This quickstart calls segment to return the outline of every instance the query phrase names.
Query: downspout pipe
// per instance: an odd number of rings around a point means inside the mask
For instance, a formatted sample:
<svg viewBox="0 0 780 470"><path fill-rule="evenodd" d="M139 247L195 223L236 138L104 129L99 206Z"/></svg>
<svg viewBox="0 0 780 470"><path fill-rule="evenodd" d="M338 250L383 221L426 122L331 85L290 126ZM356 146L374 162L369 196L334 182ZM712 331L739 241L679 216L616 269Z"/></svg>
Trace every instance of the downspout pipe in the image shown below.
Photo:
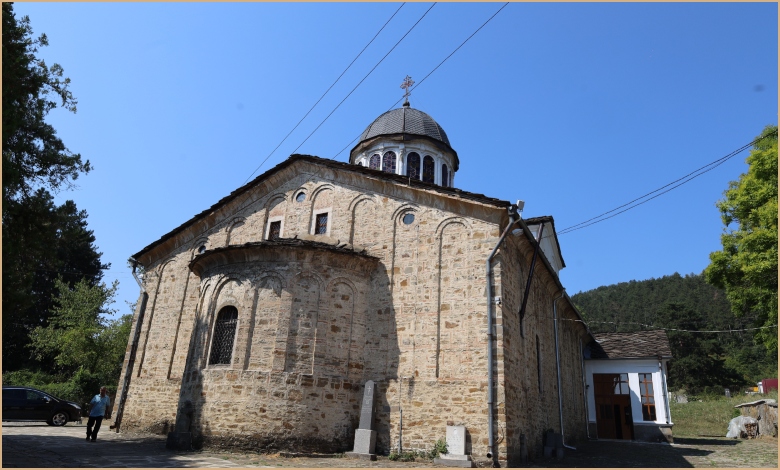
<svg viewBox="0 0 780 470"><path fill-rule="evenodd" d="M568 445L565 442L564 433L562 400L561 379L560 357L557 310L557 303L565 294L565 289L563 289L560 294L553 302L554 333L556 358L557 380L558 391L559 413L561 439L564 447L572 450L576 450L576 448Z"/></svg>
<svg viewBox="0 0 780 470"><path fill-rule="evenodd" d="M582 386L583 394L583 399L586 422L586 428L585 426L587 440L590 440L591 438L589 434L589 417L588 402L588 398L585 369L583 353L582 339L580 338L579 342L581 365Z"/></svg>
<svg viewBox="0 0 780 470"><path fill-rule="evenodd" d="M498 459L495 447L493 398L494 396L493 351L494 339L493 308L494 302L493 298L492 273L492 269L491 262L497 251L513 225L521 220L516 205L512 205L508 208L509 214L509 222L486 261L486 285L487 307L487 343L488 382L487 393L488 415L488 450L486 457L493 460L493 467L498 467Z"/></svg>
<svg viewBox="0 0 780 470"><path fill-rule="evenodd" d="M593 335L588 326L584 321L580 313L574 305L566 292L557 275L552 276L556 285L560 290L561 296L554 301L554 311L556 326L555 333L556 337L556 357L559 353L559 349L557 346L557 315L556 304L559 299L565 297L568 301L573 310L578 321L582 323L589 337L593 338ZM539 244L531 231L525 222L519 218L519 225L529 242L533 245ZM545 256L540 256L539 258L545 266L549 273L556 273ZM559 385L559 406L562 410L561 401L560 389ZM559 362L557 359L558 369L558 378L560 381L560 371ZM564 446L573 450L573 448L564 444ZM588 396L587 395L587 390L582 391ZM587 419L587 406L586 408L586 421Z"/></svg>
<svg viewBox="0 0 780 470"><path fill-rule="evenodd" d="M538 244L535 237L522 218L519 218L519 225L526 237L532 245ZM588 326L584 321L580 313L573 304L568 296L564 291L564 295L569 301L578 319L585 328L589 336L594 337ZM543 254L539 258L545 266L550 274L556 272L549 262ZM552 277L558 289L565 290L557 275Z"/></svg>
<svg viewBox="0 0 780 470"><path fill-rule="evenodd" d="M521 336L523 333L523 320L525 315L528 297L531 289L534 271L539 252L541 247L540 244L542 239L544 228L544 224L541 224L536 241L534 251L525 289L522 302L521 307L518 313L519 319Z"/></svg>
<svg viewBox="0 0 780 470"><path fill-rule="evenodd" d="M664 402L666 413L666 424L671 424L671 419L669 405L669 395L667 389L665 363L661 357L659 357L659 370L661 374L663 390L664 398Z"/></svg>
<svg viewBox="0 0 780 470"><path fill-rule="evenodd" d="M120 428L124 406L127 396L140 337L141 328L148 299L148 294L136 272L138 261L131 257L128 261L132 264L132 274L140 288L140 304L138 308L138 314L134 330L132 333L132 341L129 355L124 373L124 378L120 395L117 404L117 411L115 417L114 424L109 427L118 433Z"/></svg>

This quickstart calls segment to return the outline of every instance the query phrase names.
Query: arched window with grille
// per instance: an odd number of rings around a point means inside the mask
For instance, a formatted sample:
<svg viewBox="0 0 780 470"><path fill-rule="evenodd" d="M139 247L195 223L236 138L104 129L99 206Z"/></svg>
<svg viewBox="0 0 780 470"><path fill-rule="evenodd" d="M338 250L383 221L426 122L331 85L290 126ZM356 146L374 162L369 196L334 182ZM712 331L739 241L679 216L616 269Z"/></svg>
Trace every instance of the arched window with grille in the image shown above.
<svg viewBox="0 0 780 470"><path fill-rule="evenodd" d="M375 154L371 156L369 163L369 168L371 169L378 170L380 167L380 156L379 154Z"/></svg>
<svg viewBox="0 0 780 470"><path fill-rule="evenodd" d="M442 164L442 181L441 185L444 187L448 187L450 186L449 179L449 173L448 168L446 164Z"/></svg>
<svg viewBox="0 0 780 470"><path fill-rule="evenodd" d="M237 308L232 306L225 306L218 313L213 332L211 350L209 361L209 365L214 365L223 364L227 365L231 364L233 348L236 332L238 313Z"/></svg>
<svg viewBox="0 0 780 470"><path fill-rule="evenodd" d="M434 174L435 168L434 159L430 155L426 155L423 160L422 178L423 182L434 183Z"/></svg>
<svg viewBox="0 0 780 470"><path fill-rule="evenodd" d="M392 173L396 173L396 155L393 151L388 151L383 155L382 166L382 171Z"/></svg>
<svg viewBox="0 0 780 470"><path fill-rule="evenodd" d="M407 157L406 176L416 180L420 180L420 155L414 152L410 152Z"/></svg>

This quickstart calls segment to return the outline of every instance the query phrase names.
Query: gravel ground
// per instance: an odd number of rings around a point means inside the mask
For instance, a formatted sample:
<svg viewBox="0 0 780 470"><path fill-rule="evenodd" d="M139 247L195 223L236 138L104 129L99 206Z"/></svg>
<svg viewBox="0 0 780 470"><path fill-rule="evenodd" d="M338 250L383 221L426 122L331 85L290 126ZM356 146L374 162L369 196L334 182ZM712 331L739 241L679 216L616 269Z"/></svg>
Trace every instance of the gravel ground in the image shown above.
<svg viewBox="0 0 780 470"><path fill-rule="evenodd" d="M70 423L66 426L57 428L40 423L3 423L2 434L2 467L48 468L79 467L159 467L237 468L241 467L350 468L382 467L387 468L445 468L426 460L407 462L391 461L382 455L375 461L347 459L342 456L305 457L227 452L207 449L188 452L173 452L165 449L165 438L157 435L123 432L119 434L102 429L96 443L85 442L85 424ZM724 438L677 438L674 445L619 441L590 441L578 444L576 450L566 449L564 459L540 459L529 463L529 467L638 468L706 468L713 467L730 468L741 467L764 468L778 468L778 442L776 438L765 438L753 440L735 440Z"/></svg>
<svg viewBox="0 0 780 470"><path fill-rule="evenodd" d="M529 467L544 468L691 468L778 468L778 439L735 440L724 438L678 438L673 445L618 441L589 441L577 446L576 450L566 449L564 459L541 459L529 463ZM376 463L342 458L290 458L277 455L267 455L236 453L203 452L244 466L295 467L319 468L324 467L443 467L430 461L394 462L380 455Z"/></svg>

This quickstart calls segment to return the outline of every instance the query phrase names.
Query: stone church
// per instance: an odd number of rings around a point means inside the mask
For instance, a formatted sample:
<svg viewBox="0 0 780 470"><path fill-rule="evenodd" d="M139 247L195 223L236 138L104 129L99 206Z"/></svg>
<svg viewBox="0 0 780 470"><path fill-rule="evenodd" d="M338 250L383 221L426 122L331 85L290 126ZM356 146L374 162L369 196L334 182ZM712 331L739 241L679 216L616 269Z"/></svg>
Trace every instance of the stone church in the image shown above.
<svg viewBox="0 0 780 470"><path fill-rule="evenodd" d="M131 258L141 289L113 412L114 427L165 433L177 429L190 432L194 443L271 452L344 452L352 449L365 383L372 380L376 388L372 429L376 431L376 453L430 449L450 425L466 426L466 451L474 460L509 466L542 456L545 431L555 430L569 447L586 436L587 423L583 368L583 347L593 339L562 287L557 274L564 266L552 217L522 218L518 205L455 188L461 161L444 130L431 116L410 106L408 100L401 107L382 114L364 130L347 163L295 154L139 251Z"/></svg>

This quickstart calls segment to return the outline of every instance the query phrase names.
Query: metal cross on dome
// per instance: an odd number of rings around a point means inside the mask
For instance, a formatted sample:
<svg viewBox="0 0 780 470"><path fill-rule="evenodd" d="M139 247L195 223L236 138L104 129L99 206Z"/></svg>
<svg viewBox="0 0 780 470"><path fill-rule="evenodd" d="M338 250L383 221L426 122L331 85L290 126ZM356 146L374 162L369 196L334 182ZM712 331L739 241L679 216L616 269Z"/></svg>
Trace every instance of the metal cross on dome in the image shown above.
<svg viewBox="0 0 780 470"><path fill-rule="evenodd" d="M409 88L411 88L414 83L415 83L408 74L404 80L400 87L405 90L404 99L405 97L405 105L409 105L408 98L410 95Z"/></svg>

